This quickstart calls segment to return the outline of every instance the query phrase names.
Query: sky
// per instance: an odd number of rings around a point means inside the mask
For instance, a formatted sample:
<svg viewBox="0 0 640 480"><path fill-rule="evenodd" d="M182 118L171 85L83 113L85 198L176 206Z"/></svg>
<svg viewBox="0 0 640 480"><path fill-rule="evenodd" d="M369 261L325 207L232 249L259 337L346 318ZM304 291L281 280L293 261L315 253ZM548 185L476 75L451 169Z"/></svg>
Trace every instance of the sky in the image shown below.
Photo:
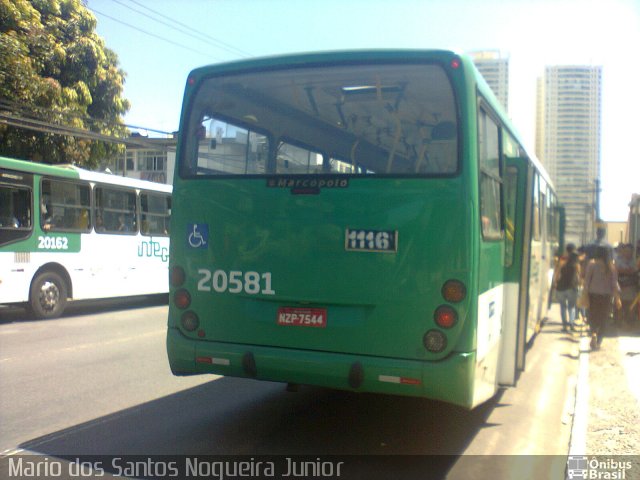
<svg viewBox="0 0 640 480"><path fill-rule="evenodd" d="M117 53L121 67L126 73L124 95L132 104L125 118L127 124L168 132L177 130L184 87L189 71L199 66L246 58L297 52L375 48L444 48L464 52L479 50L499 50L510 58L509 114L531 152L535 144L535 118L536 80L548 65L602 65L601 216L606 221L626 221L631 193L640 193L640 151L633 143L640 134L640 63L637 56L640 43L640 0L289 0L85 0L98 20L97 32L105 41L106 46Z"/></svg>

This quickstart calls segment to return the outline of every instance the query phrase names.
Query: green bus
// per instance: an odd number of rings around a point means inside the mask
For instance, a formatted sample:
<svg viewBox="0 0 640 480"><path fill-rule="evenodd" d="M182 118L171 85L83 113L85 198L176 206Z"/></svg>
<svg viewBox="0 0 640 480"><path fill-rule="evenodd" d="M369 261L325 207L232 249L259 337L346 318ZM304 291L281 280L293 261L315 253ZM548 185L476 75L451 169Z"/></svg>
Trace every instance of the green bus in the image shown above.
<svg viewBox="0 0 640 480"><path fill-rule="evenodd" d="M348 390L427 397L471 408L494 396L499 385L514 384L524 365L526 347L546 315L554 253L560 242L557 200L546 172L524 148L513 126L470 59L450 51L386 50L303 54L237 61L192 70L186 85L177 154L170 253L170 301L167 341L169 364L174 375L216 374Z"/></svg>

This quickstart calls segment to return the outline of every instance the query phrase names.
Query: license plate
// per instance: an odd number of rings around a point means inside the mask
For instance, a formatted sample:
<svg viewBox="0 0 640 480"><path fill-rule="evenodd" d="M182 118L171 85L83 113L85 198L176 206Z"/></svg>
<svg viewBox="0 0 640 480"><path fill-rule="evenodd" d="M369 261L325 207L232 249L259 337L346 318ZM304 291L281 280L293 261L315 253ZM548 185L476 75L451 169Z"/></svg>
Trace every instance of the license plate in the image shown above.
<svg viewBox="0 0 640 480"><path fill-rule="evenodd" d="M307 327L326 328L327 320L327 314L326 309L314 308L282 307L278 309L277 324L283 326L300 326Z"/></svg>

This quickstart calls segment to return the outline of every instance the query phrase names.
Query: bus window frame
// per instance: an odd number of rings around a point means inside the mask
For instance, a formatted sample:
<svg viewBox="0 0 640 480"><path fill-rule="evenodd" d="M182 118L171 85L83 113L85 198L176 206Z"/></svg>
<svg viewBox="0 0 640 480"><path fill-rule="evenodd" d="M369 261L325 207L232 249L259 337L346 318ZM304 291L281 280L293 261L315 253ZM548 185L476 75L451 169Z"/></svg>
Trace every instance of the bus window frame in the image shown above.
<svg viewBox="0 0 640 480"><path fill-rule="evenodd" d="M380 63L346 60L329 63L314 63L307 65L276 65L268 67L257 67L229 72L215 72L198 79L182 108L180 130L188 133L179 140L176 157L178 178L185 180L211 180L289 178L317 177L318 175L362 178L366 177L396 179L430 179L453 178L461 176L464 166L464 146L460 94L447 62L435 60L414 59L408 60L388 60ZM329 67L346 67L371 66L375 64L389 66L399 65L404 66L438 66L446 78L451 91L452 109L455 116L456 138L456 167L454 171L443 173L390 173L368 170L360 164L355 165L349 162L357 171L353 173L344 173L327 171L320 174L289 174L276 172L277 146L281 136L274 132L254 125L241 119L222 114L213 109L194 108L194 104L206 82L213 79L244 75L253 75L268 72L282 72L287 70L318 69ZM206 114L215 118L263 135L269 140L268 156L264 174L198 174L197 153L194 160L191 156L189 136L196 134L192 127ZM334 152L328 153L327 149L317 148L326 156L324 162L328 162L330 158L340 159L341 155ZM354 135L355 144L359 144L359 139Z"/></svg>
<svg viewBox="0 0 640 480"><path fill-rule="evenodd" d="M515 260L515 254L516 238L509 239L507 220L513 220L513 234L517 236L517 216L519 201L518 192L517 190L519 178L521 174L519 166L513 165L507 165L507 159L516 159L526 157L526 152L517 138L510 129L503 125L501 138L503 170L502 176L503 182L502 186L503 190L504 207L503 214L503 227L505 243L505 267L512 267ZM513 218L509 218L509 213L508 208L510 203L507 197L507 177L510 181L515 179L514 184L515 188L513 202Z"/></svg>
<svg viewBox="0 0 640 480"><path fill-rule="evenodd" d="M536 241L536 242L541 241L542 233L542 227L540 221L540 173L538 170L534 170L533 175L532 200L532 239Z"/></svg>
<svg viewBox="0 0 640 480"><path fill-rule="evenodd" d="M82 179L71 179L47 175L43 175L40 179L39 185L40 203L38 206L38 213L40 229L46 233L90 233L93 229L93 189L90 182ZM52 223L50 228L45 228L46 225L42 210L44 203L43 183L46 181L60 183L64 183L79 186L85 186L89 188L89 202L88 209L87 228L57 227ZM73 205L64 203L62 208L73 208ZM80 204L74 208L84 209L84 207Z"/></svg>
<svg viewBox="0 0 640 480"><path fill-rule="evenodd" d="M512 267L515 259L516 236L518 233L517 226L518 200L517 189L520 172L516 165L505 166L503 178L503 186L508 183L510 187L514 186L512 203L507 200L506 192L507 188L503 188L505 196L504 214L505 224L505 267ZM507 219L512 220L512 239L507 233ZM510 206L513 207L512 211L508 211ZM514 215L509 216L510 212Z"/></svg>
<svg viewBox="0 0 640 480"><path fill-rule="evenodd" d="M504 174L503 135L504 126L488 101L477 90L477 107L476 111L477 139L476 146L477 158L479 215L480 229L483 240L491 242L501 242L504 238L505 209L504 200L504 185L503 178ZM481 157L480 138L482 133L480 130L480 116L483 111L488 119L492 121L497 128L498 164L498 176L497 176L482 166ZM498 204L500 209L498 218L500 223L498 232L494 234L485 231L483 219L482 202L482 182L484 174L490 179L498 183Z"/></svg>

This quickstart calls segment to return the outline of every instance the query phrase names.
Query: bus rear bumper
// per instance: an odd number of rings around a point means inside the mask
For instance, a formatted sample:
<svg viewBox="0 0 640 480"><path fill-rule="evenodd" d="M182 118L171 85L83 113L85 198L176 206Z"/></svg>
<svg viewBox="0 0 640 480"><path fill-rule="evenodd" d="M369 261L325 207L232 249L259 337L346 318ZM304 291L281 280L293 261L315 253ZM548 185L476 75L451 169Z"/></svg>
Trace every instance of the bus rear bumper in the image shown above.
<svg viewBox="0 0 640 480"><path fill-rule="evenodd" d="M174 375L214 374L271 381L312 385L345 390L425 397L452 403L467 408L472 408L475 364L475 352L463 353L453 353L445 359L437 362L364 356L359 355L262 346L242 345L218 342L199 341L186 338L178 329L169 328L167 335L167 348L171 369Z"/></svg>

